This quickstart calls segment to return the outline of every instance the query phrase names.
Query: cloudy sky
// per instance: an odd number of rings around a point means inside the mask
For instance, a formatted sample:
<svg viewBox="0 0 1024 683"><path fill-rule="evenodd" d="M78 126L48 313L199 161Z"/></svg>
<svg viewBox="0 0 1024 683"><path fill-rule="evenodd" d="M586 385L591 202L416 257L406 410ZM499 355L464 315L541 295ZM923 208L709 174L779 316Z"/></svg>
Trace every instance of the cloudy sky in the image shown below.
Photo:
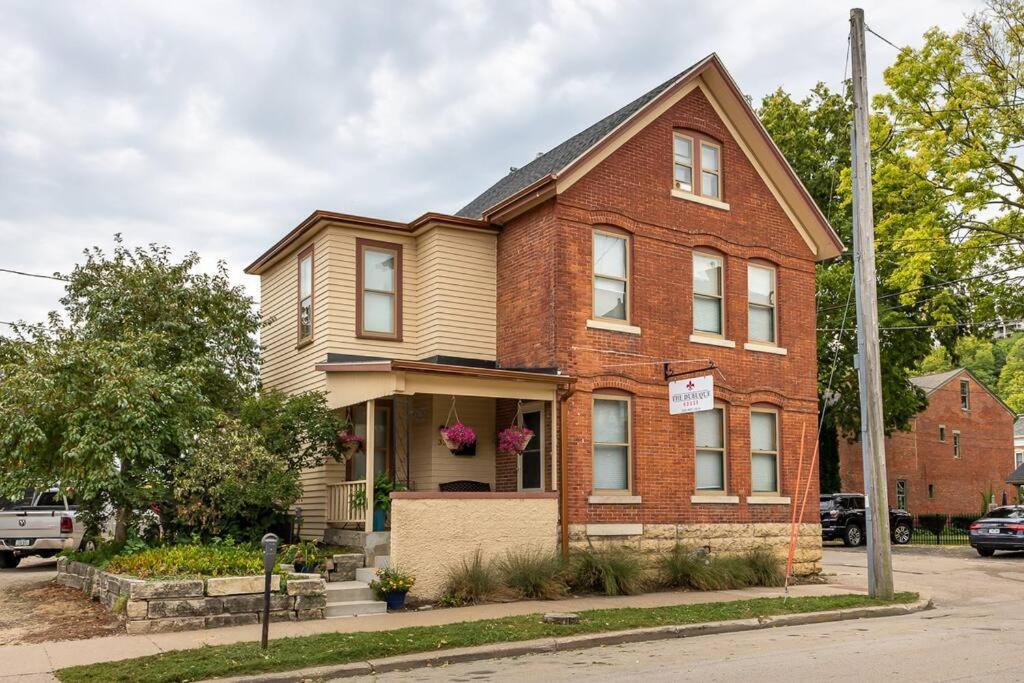
<svg viewBox="0 0 1024 683"><path fill-rule="evenodd" d="M428 210L452 213L501 176L715 50L754 101L779 86L801 95L819 80L834 86L842 79L849 12L845 3L768 0L705 3L688 0L408 0L404 2L141 2L0 0L0 267L47 274L70 269L89 245L109 246L117 232L130 244L165 243L179 252L199 251L208 267L224 258L236 279L256 294L256 281L241 269L315 208L407 221ZM897 44L918 44L927 27L956 28L978 3L962 0L864 1L868 24ZM58 303L60 283L0 273L0 320L38 321ZM875 91L895 50L869 35L869 66Z"/></svg>

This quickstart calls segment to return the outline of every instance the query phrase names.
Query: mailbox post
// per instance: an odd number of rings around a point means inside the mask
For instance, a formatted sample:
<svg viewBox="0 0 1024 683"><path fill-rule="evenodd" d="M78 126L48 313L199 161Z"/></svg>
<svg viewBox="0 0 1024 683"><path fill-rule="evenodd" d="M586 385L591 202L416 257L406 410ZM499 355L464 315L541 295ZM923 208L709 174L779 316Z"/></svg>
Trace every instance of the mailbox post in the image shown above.
<svg viewBox="0 0 1024 683"><path fill-rule="evenodd" d="M263 560L265 573L264 604L262 626L261 647L265 650L268 646L272 574L276 561L279 537L272 533L268 533L260 540L263 551Z"/></svg>

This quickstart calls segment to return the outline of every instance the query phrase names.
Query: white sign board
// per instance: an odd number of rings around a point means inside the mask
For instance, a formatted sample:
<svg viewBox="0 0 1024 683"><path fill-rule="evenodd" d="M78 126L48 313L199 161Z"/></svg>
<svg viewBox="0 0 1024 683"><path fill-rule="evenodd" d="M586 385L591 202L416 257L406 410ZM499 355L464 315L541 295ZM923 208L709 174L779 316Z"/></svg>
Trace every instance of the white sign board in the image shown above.
<svg viewBox="0 0 1024 683"><path fill-rule="evenodd" d="M711 410L714 406L714 392L713 375L680 379L669 383L669 397L670 411L671 415Z"/></svg>

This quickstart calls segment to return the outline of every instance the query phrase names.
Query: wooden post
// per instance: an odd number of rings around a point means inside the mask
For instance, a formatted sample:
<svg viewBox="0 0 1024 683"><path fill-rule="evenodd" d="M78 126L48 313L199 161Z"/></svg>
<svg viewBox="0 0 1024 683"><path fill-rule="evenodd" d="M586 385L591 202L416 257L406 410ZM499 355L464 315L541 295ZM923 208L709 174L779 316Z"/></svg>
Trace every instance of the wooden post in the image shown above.
<svg viewBox="0 0 1024 683"><path fill-rule="evenodd" d="M894 595L890 548L881 376L880 365L872 193L869 123L869 101L867 91L865 31L864 11L856 8L851 10L851 48L854 109L853 144L853 169L854 259L856 279L858 350L862 432L861 445L865 490L868 551L868 588L870 596L889 599Z"/></svg>
<svg viewBox="0 0 1024 683"><path fill-rule="evenodd" d="M364 527L366 533L371 533L373 529L374 491L374 475L375 465L374 461L375 451L375 400L372 399L366 402L366 437L365 441L366 483L366 510Z"/></svg>

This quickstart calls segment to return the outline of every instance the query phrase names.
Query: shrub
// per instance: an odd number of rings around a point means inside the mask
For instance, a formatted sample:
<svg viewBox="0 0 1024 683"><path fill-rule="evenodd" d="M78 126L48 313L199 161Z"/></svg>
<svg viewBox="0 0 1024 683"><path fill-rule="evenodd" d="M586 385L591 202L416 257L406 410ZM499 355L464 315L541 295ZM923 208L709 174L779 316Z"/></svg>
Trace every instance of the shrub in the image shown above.
<svg viewBox="0 0 1024 683"><path fill-rule="evenodd" d="M784 581L784 573L781 561L769 547L755 548L742 555L726 555L711 557L698 550L678 544L661 559L662 576L667 584L674 587L701 590L723 590L754 586L781 586Z"/></svg>
<svg viewBox="0 0 1024 683"><path fill-rule="evenodd" d="M777 586L783 586L785 582L785 571L782 561L771 548L762 546L752 549L746 553L745 558L754 577L754 585L770 587Z"/></svg>
<svg viewBox="0 0 1024 683"><path fill-rule="evenodd" d="M493 563L484 560L479 549L470 560L464 559L457 565L449 569L446 581L442 600L445 604L456 605L476 604L507 597L507 590L503 586Z"/></svg>
<svg viewBox="0 0 1024 683"><path fill-rule="evenodd" d="M705 552L680 544L676 544L671 551L662 557L660 562L663 579L666 584L672 587L700 590L718 590L723 588L721 578L712 568L712 560Z"/></svg>
<svg viewBox="0 0 1024 683"><path fill-rule="evenodd" d="M113 573L135 576L141 578L180 577L188 576L203 577L213 577L263 574L262 552L258 547L250 545L181 545L152 548L130 555L117 555L106 564L106 570Z"/></svg>
<svg viewBox="0 0 1024 683"><path fill-rule="evenodd" d="M611 596L641 592L645 584L642 560L635 552L617 547L613 547L606 550L587 549L574 551L571 561L570 582L576 589L601 592Z"/></svg>
<svg viewBox="0 0 1024 683"><path fill-rule="evenodd" d="M549 553L536 549L518 552L508 551L496 564L504 585L518 593L521 597L537 599L555 599L563 596L567 589L563 576L564 567L561 557L554 553Z"/></svg>
<svg viewBox="0 0 1024 683"><path fill-rule="evenodd" d="M922 514L918 515L918 526L928 531L934 535L938 544L940 539L941 533L947 524L948 518L946 514L940 514L932 513L930 514Z"/></svg>

